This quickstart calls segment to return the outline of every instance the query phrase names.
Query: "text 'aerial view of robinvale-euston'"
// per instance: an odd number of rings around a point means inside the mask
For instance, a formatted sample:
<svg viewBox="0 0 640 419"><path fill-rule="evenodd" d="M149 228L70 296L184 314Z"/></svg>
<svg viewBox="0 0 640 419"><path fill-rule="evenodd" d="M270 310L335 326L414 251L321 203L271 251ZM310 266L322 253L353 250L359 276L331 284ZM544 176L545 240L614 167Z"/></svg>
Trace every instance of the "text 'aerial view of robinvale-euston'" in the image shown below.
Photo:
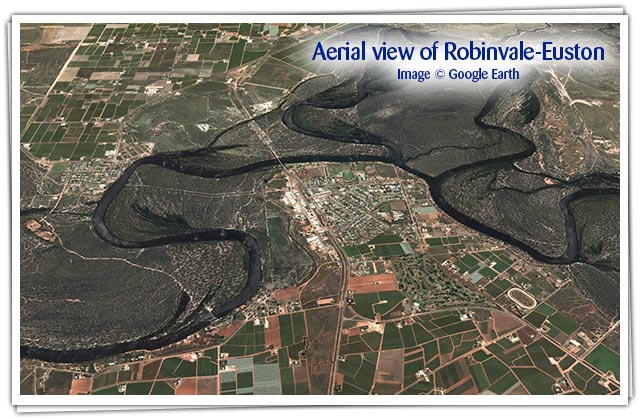
<svg viewBox="0 0 640 419"><path fill-rule="evenodd" d="M20 395L374 395L617 395L621 391L620 267L620 29L619 24L434 24L197 23L25 24L20 25ZM438 40L480 39L494 45L545 40L592 40L607 52L603 61L567 60L527 63L506 79L418 81L399 77L400 68L383 68L368 61L311 59L319 44L338 45L361 40L428 45Z"/></svg>

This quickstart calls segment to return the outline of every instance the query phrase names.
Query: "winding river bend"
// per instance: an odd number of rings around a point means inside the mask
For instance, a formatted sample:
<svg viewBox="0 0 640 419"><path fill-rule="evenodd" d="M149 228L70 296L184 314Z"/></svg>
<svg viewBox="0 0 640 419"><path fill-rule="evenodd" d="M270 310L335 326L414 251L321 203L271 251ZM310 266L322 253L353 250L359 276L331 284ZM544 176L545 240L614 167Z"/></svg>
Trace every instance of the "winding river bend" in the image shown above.
<svg viewBox="0 0 640 419"><path fill-rule="evenodd" d="M285 110L281 121L290 129L303 134L339 142L378 145L387 148L386 156L359 155L345 156L315 155L288 157L260 161L232 169L216 169L185 165L183 160L203 149L152 155L136 161L109 187L98 204L92 216L93 227L98 235L111 245L122 248L147 248L179 243L214 241L237 241L246 248L248 255L248 271L247 282L238 295L210 314L196 308L181 324L175 324L189 302L189 296L183 293L177 312L163 329L133 341L106 346L64 351L25 346L21 346L21 356L55 362L80 362L134 350L159 348L183 339L210 324L213 318L222 316L243 304L255 294L261 283L263 274L260 248L255 238L246 232L232 229L216 229L202 230L142 241L129 241L114 234L104 221L108 208L138 168L144 165L155 165L180 173L207 178L222 178L236 176L264 168L275 167L281 163L328 162L375 162L392 164L424 180L429 186L430 192L438 207L459 222L475 230L517 247L539 261L550 264L568 264L580 261L580 241L569 205L574 200L595 195L619 195L619 190L615 188L583 188L567 196L558 203L564 217L567 246L563 254L557 257L546 255L514 237L485 225L449 204L442 191L442 186L447 179L460 172L496 163L514 163L530 156L537 151L535 144L525 137L507 129L486 124L483 119L494 106L498 98L498 91L494 92L474 119L475 124L483 129L498 130L518 138L524 146L524 150L513 154L484 160L456 167L436 176L431 176L409 167L398 146L393 142L364 131L352 136L336 136L302 127L296 123L296 112L303 106L330 109L350 108L364 100L370 93L367 87L375 79L365 76L356 83L356 92L350 100L335 103L330 100L309 100L296 102ZM608 176L594 173L593 177Z"/></svg>

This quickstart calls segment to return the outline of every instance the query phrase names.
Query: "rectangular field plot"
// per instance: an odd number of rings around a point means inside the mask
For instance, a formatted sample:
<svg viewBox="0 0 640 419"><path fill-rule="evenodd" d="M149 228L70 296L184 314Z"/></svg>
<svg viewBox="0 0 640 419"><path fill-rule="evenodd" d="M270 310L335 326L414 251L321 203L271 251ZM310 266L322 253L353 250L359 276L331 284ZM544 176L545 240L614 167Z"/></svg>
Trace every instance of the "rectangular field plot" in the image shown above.
<svg viewBox="0 0 640 419"><path fill-rule="evenodd" d="M264 351L266 349L265 340L265 330L263 324L254 325L254 322L246 322L235 334L224 342L219 351L227 353L231 356L239 356L252 354Z"/></svg>
<svg viewBox="0 0 640 419"><path fill-rule="evenodd" d="M400 305L406 298L403 294L397 291L383 291L379 292L362 294L356 294L353 296L355 303L350 307L355 311L364 317L373 319L378 315L384 315Z"/></svg>
<svg viewBox="0 0 640 419"><path fill-rule="evenodd" d="M593 365L601 371L604 372L612 371L617 379L620 379L620 356L603 344L599 344L586 358L586 361Z"/></svg>

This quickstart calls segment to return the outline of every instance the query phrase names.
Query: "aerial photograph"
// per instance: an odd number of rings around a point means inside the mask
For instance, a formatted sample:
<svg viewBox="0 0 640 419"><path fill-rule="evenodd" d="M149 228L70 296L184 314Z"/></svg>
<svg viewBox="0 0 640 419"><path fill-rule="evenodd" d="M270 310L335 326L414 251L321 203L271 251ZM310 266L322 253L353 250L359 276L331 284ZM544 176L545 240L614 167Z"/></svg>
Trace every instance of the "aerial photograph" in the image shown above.
<svg viewBox="0 0 640 419"><path fill-rule="evenodd" d="M621 103L619 23L22 23L19 28L19 393L22 395L621 395ZM540 44L544 40L571 45L588 41L604 50L602 60L564 59L522 61L491 74L489 65L449 61L445 79L416 79L437 64L328 59L327 48L362 42L430 46L439 41L486 40L487 45ZM449 69L487 67L490 76L482 81L458 79Z"/></svg>

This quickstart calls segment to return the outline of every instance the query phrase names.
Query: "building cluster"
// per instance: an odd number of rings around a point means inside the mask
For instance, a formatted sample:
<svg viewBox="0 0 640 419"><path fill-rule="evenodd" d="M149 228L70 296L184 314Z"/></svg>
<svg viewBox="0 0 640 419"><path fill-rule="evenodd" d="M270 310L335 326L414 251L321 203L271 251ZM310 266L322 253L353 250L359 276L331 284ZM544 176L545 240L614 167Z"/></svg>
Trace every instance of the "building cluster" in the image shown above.
<svg viewBox="0 0 640 419"><path fill-rule="evenodd" d="M325 171L318 171L321 175L305 179L310 200L321 213L325 222L336 234L343 245L358 245L369 241L383 232L393 231L402 237L416 237L415 226L407 208L414 200L412 192L418 188L414 179L399 179L370 174L358 169L348 170L350 176L325 174L331 171L328 166ZM410 202L406 202L407 198L402 189L408 190ZM347 176L350 180L346 181Z"/></svg>
<svg viewBox="0 0 640 419"><path fill-rule="evenodd" d="M70 163L62 174L61 183L66 184L69 192L78 192L85 193L102 194L107 187L119 177L122 172L122 165L116 164L111 160L94 159L92 160L82 161Z"/></svg>
<svg viewBox="0 0 640 419"><path fill-rule="evenodd" d="M302 232L311 249L326 257L331 260L338 260L338 255L335 249L331 244L325 228L317 211L318 207L314 202L310 202L300 188L297 181L291 177L287 177L288 190L284 194L282 199L284 204L293 210L293 217L304 225Z"/></svg>

